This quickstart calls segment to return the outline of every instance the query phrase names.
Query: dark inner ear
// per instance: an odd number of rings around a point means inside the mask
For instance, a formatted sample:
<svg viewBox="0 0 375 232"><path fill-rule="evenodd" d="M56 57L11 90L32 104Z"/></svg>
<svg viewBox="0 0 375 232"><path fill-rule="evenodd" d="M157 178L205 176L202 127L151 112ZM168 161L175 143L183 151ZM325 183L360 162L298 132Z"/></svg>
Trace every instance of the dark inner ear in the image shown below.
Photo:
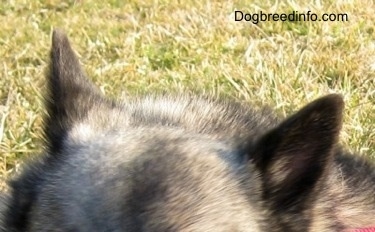
<svg viewBox="0 0 375 232"><path fill-rule="evenodd" d="M296 211L302 210L308 203L306 200L310 198L317 183L321 178L329 164L332 158L335 147L338 140L339 132L341 128L343 104L342 98L338 95L328 95L309 104L292 116L284 121L276 128L269 132L258 141L254 149L250 154L255 154L251 158L261 173L263 181L264 189L263 195L267 202L271 202L271 206L275 209L282 209Z"/></svg>
<svg viewBox="0 0 375 232"><path fill-rule="evenodd" d="M71 47L68 39L62 31L58 30L54 30L52 38L51 58L49 72L47 76L48 88L49 93L46 97L46 104L48 116L46 122L45 134L49 142L51 152L56 152L59 150L66 133L70 128L74 122L83 118L95 102L103 101L100 91L87 79L74 52Z"/></svg>

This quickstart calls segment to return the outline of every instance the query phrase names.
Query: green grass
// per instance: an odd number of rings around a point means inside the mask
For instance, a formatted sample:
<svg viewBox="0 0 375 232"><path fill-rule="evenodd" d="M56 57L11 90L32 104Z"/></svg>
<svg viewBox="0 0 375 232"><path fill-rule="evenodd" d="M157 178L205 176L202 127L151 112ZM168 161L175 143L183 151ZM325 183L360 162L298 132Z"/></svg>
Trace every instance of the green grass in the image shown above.
<svg viewBox="0 0 375 232"><path fill-rule="evenodd" d="M110 1L79 0L75 1L40 0L36 1L20 0L8 1L0 0L0 19L2 23L0 34L0 172L2 180L19 167L21 160L41 150L41 117L44 113L41 96L44 88L44 72L48 62L51 32L54 27L60 27L66 31L88 74L106 94L112 96L121 95L125 90L131 93L163 90L178 91L193 90L206 93L226 95L258 104L269 104L281 114L288 114L315 98L333 92L340 93L345 97L346 109L341 142L352 151L375 158L375 52L374 33L375 7L373 1L324 1L321 6L311 3L276 4L272 1L195 1L150 0ZM267 13L289 13L295 10L301 13L310 10L315 13L348 13L349 22L260 22L256 25L249 22L235 22L233 14L235 10L254 13L260 10Z"/></svg>

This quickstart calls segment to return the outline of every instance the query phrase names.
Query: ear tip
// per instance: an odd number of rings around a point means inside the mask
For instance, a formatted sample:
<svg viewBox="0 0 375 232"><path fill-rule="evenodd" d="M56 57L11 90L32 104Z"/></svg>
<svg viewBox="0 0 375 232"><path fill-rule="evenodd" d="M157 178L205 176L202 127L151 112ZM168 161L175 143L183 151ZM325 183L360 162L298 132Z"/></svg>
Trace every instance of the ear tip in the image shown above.
<svg viewBox="0 0 375 232"><path fill-rule="evenodd" d="M317 100L319 102L323 105L325 105L328 110L338 111L339 112L343 111L344 105L344 101L342 95L338 94L330 94L328 95L323 97Z"/></svg>
<svg viewBox="0 0 375 232"><path fill-rule="evenodd" d="M68 38L67 37L65 33L62 29L56 28L53 30L52 37L52 44L53 48L57 48L61 46L63 44L69 44Z"/></svg>
<svg viewBox="0 0 375 232"><path fill-rule="evenodd" d="M327 98L331 99L331 100L341 104L343 104L343 96L340 94L339 94L333 93L335 94L330 94L324 97Z"/></svg>

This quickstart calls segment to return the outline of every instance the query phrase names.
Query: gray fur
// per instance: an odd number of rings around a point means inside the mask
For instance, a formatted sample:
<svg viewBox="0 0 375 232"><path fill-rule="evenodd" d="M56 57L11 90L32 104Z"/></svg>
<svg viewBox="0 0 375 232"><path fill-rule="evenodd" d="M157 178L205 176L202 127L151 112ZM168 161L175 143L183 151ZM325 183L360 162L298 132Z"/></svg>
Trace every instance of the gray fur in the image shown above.
<svg viewBox="0 0 375 232"><path fill-rule="evenodd" d="M341 150L337 144L342 121L343 101L339 95L329 95L312 102L287 119L280 119L267 109L256 110L249 105L232 101L187 95L154 95L131 97L122 101L113 101L104 97L86 77L64 33L56 29L53 34L50 71L47 78L49 89L46 99L48 115L45 120L46 150L40 159L28 165L20 175L10 183L10 196L3 197L1 224L1 231L19 232L70 231L84 232L103 231L113 232L136 231L142 232L163 231L169 232L212 231L264 232L269 231L341 231L375 224L375 170L373 165L361 158L355 157Z"/></svg>

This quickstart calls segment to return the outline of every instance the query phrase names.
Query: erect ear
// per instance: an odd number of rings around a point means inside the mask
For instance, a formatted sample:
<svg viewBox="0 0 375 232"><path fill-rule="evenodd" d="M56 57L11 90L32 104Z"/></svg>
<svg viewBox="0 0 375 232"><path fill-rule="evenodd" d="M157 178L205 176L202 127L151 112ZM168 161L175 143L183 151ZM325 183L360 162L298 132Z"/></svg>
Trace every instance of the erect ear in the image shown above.
<svg viewBox="0 0 375 232"><path fill-rule="evenodd" d="M101 95L99 90L87 79L74 52L71 47L68 39L62 31L54 29L52 37L51 59L50 63L49 72L47 76L48 94L46 97L46 104L48 116L46 120L46 125L45 132L51 151L58 151L67 132L71 127L73 123L83 118L94 103L104 99Z"/></svg>
<svg viewBox="0 0 375 232"><path fill-rule="evenodd" d="M263 182L263 196L274 210L279 210L281 209L292 212L298 212L304 209L314 193L314 189L324 173L332 159L342 123L343 99L338 95L328 95L309 104L283 122L276 128L270 131L259 140L251 152L253 161L260 171Z"/></svg>

